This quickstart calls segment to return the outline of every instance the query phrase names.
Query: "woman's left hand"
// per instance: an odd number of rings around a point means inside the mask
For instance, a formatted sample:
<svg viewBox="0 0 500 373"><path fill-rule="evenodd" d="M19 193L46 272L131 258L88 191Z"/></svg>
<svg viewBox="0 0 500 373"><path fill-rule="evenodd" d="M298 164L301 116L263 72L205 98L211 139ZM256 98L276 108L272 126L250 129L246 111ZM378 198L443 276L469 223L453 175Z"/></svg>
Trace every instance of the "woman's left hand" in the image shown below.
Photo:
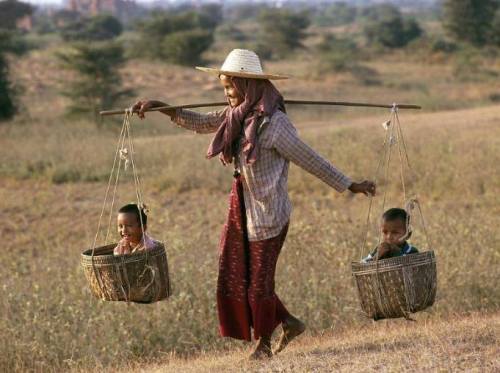
<svg viewBox="0 0 500 373"><path fill-rule="evenodd" d="M362 193L368 196L370 195L374 196L376 193L376 185L373 181L365 180L364 182L358 183L354 182L350 185L348 189L353 193Z"/></svg>

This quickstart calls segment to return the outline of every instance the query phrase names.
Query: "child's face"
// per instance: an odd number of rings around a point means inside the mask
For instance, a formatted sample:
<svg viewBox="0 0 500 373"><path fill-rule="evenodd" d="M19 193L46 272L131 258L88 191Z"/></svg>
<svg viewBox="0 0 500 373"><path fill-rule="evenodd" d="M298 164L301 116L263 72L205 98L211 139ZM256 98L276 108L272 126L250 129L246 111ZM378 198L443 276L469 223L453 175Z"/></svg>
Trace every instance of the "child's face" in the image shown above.
<svg viewBox="0 0 500 373"><path fill-rule="evenodd" d="M406 233L406 226L405 222L399 219L397 219L392 221L388 221L384 220L381 225L381 231L383 238L383 242L396 245L402 243L402 239Z"/></svg>
<svg viewBox="0 0 500 373"><path fill-rule="evenodd" d="M142 238L142 232L141 225L137 218L136 214L132 213L119 213L117 219L118 232L122 238L123 238L131 244L136 245L140 243ZM146 230L146 226L144 224L144 230Z"/></svg>

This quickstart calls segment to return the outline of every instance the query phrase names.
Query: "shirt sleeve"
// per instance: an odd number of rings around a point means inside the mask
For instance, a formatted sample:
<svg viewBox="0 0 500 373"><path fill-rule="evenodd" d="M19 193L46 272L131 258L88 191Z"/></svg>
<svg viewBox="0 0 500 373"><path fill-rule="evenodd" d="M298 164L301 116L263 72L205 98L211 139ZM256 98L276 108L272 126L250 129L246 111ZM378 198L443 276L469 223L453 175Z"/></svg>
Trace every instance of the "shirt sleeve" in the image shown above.
<svg viewBox="0 0 500 373"><path fill-rule="evenodd" d="M318 178L341 193L350 186L352 182L350 178L345 175L317 153L299 138L296 130L286 116L279 119L275 124L276 128L272 141L273 146L282 156Z"/></svg>
<svg viewBox="0 0 500 373"><path fill-rule="evenodd" d="M224 118L224 110L219 111L211 112L204 114L198 113L190 110L178 109L173 119L174 123L183 128L202 134L216 132L218 128L222 122Z"/></svg>

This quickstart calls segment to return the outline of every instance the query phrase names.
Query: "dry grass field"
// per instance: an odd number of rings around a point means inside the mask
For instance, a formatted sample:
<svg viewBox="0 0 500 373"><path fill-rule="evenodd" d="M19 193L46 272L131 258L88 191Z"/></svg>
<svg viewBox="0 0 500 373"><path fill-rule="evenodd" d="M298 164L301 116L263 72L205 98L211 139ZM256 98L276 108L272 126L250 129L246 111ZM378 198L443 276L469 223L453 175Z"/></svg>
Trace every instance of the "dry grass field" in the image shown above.
<svg viewBox="0 0 500 373"><path fill-rule="evenodd" d="M437 318L418 323L410 323L403 321L389 321L355 327L345 330L331 330L321 335L305 336L291 346L283 353L274 357L271 361L253 362L247 360L248 349L237 349L217 355L213 354L200 355L193 359L187 359L172 357L165 361L160 361L146 366L136 363L117 369L117 371L139 372L145 370L157 373L178 372L230 372L237 371L260 372L352 372L360 371L409 372L449 371L492 372L500 370L500 359L498 355L498 345L500 341L500 318L498 314L472 315L464 317L453 315L452 320Z"/></svg>
<svg viewBox="0 0 500 373"><path fill-rule="evenodd" d="M213 161L206 161L203 155L210 138L176 129L161 114L151 114L145 122L133 121L138 166L141 174L146 202L151 208L149 228L153 236L166 242L175 294L169 300L152 305L106 303L92 298L79 265L79 254L92 243L120 126L109 120L101 131L85 121L72 122L62 117L64 102L57 94L58 83L63 77L47 51L37 50L14 66L13 75L26 87L22 102L29 106L16 120L0 125L0 234L4 242L0 273L0 323L0 371L122 370L195 371L253 370L258 371L447 370L499 371L498 352L500 297L500 107L487 99L499 88L487 80L454 80L451 66L444 64L423 64L412 57L393 55L382 61L369 62L378 72L379 85L365 86L349 74L333 74L320 78L309 75L307 58L301 56L296 64L285 62L269 64L273 71L291 71L297 78L278 85L288 98L325 98L362 101L409 102L424 105L423 112L401 112L401 119L415 176L409 179L409 190L420 198L438 263L438 297L434 307L415 316L417 322L392 321L372 322L362 317L350 272L350 262L358 259L368 201L365 197L337 193L293 165L288 186L294 208L289 234L277 267L277 290L287 306L308 324L308 335L271 363L253 365L243 361L249 346L218 338L215 302L218 236L225 217L232 172ZM390 115L384 110L290 108L289 113L303 139L355 180L373 177L384 133L380 124ZM210 77L184 68L134 61L125 68L126 83L136 87L139 97L157 97L173 103L221 99L221 91ZM379 189L388 188L390 205L401 205L401 194L396 181L398 166L394 164L389 185L381 179ZM117 197L117 205L133 200L132 177L124 174ZM427 249L420 226L416 224L413 244L422 249ZM151 67L158 68L160 78L146 74ZM371 227L370 240L375 238L376 228Z"/></svg>

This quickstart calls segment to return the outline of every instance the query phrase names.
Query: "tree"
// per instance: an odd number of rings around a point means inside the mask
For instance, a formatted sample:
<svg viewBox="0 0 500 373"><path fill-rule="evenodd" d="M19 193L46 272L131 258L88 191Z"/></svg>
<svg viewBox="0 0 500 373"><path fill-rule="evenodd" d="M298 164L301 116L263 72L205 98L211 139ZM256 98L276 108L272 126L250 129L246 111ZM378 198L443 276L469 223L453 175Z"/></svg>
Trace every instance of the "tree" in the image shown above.
<svg viewBox="0 0 500 373"><path fill-rule="evenodd" d="M498 0L444 0L443 7L443 20L444 26L450 35L457 40L469 43L476 46L482 46L487 44L496 10L499 6Z"/></svg>
<svg viewBox="0 0 500 373"><path fill-rule="evenodd" d="M417 22L413 19L404 19L397 7L387 4L382 5L369 8L364 11L364 15L366 19L363 31L365 36L369 42L379 44L386 47L393 48L403 47L413 40L419 37L423 33Z"/></svg>
<svg viewBox="0 0 500 373"><path fill-rule="evenodd" d="M16 90L9 78L9 66L7 56L7 54L13 54L20 55L26 51L26 44L22 38L15 32L0 29L0 121L8 120L14 116L16 112Z"/></svg>
<svg viewBox="0 0 500 373"><path fill-rule="evenodd" d="M8 78L8 64L6 60L5 56L0 50L0 121L9 119L14 116L16 109L15 107L12 86Z"/></svg>
<svg viewBox="0 0 500 373"><path fill-rule="evenodd" d="M100 124L98 113L100 109L110 107L122 98L132 96L132 90L121 90L121 79L119 70L125 63L124 51L122 45L115 41L84 43L74 43L69 52L57 54L64 67L75 72L76 76L75 80L69 83L67 87L62 93L73 101L68 110L68 114L91 116L98 125Z"/></svg>
<svg viewBox="0 0 500 373"><path fill-rule="evenodd" d="M17 20L27 15L31 15L33 12L33 8L30 4L22 2L15 0L5 0L0 2L0 28L3 29L12 30L16 29L16 24Z"/></svg>
<svg viewBox="0 0 500 373"><path fill-rule="evenodd" d="M259 44L258 51L261 57L266 57L282 58L286 56L292 51L297 48L302 47L302 41L306 35L305 30L310 24L309 14L307 12L293 13L288 10L274 9L265 9L258 15L258 21L261 26L261 31L259 37Z"/></svg>
<svg viewBox="0 0 500 373"><path fill-rule="evenodd" d="M490 40L492 44L497 46L500 47L500 7L496 12L494 18L492 22L490 33Z"/></svg>

